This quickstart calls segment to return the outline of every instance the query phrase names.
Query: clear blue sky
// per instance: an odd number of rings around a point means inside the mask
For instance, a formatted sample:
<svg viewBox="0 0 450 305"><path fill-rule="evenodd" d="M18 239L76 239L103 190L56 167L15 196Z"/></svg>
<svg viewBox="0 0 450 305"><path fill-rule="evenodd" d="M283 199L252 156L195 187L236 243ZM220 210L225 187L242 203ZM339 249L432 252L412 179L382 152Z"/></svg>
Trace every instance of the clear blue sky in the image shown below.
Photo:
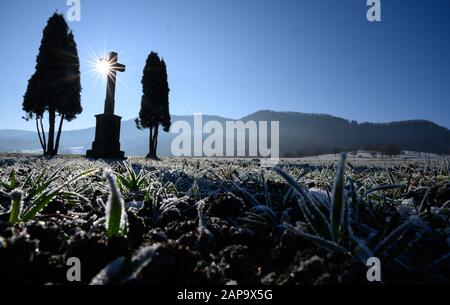
<svg viewBox="0 0 450 305"><path fill-rule="evenodd" d="M169 74L171 113L176 114L192 114L197 111L236 119L260 109L307 112L326 113L354 120L382 122L406 119L428 119L450 128L450 0L382 0L382 22L370 24L366 19L366 0L126 0L81 0L81 22L68 23L74 32L81 60L82 96L83 113L72 123L65 125L65 129L76 129L95 125L94 115L103 112L105 86L94 73L89 73L90 54L101 55L104 51L117 50L121 62L127 65L128 71L120 75L116 98L116 113L127 119L137 116L140 104L142 71L148 52L155 50L166 59ZM0 87L0 128L34 129L34 123L22 120L21 106L28 79L32 75L43 29L47 20L57 8L59 12L67 12L66 0L0 0L0 54L1 66Z"/></svg>

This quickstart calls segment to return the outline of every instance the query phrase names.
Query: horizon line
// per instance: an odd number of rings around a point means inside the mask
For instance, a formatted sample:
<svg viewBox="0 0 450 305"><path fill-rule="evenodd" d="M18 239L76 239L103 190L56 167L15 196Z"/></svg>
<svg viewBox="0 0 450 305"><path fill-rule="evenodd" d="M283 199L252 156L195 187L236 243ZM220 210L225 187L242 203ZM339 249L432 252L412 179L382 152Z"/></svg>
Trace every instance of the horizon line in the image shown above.
<svg viewBox="0 0 450 305"><path fill-rule="evenodd" d="M202 114L202 116L207 116L218 117L227 120L234 121L238 121L255 114L261 112L286 113L298 114L313 115L322 115L345 120L350 122L354 121L358 123L358 125L369 123L372 124L388 124L402 122L409 122L414 121L425 122L429 122L441 127L445 128L450 131L450 126L442 125L428 119L423 119L416 118L387 121L376 122L370 121L360 121L352 119L343 118L332 114L322 113L315 113L313 112L309 113L297 111L278 111L266 109L262 110L258 110L237 119L224 117L220 115L214 114L207 114L199 112L195 112L191 114L171 114L171 117L175 116L180 117L189 117L193 116L198 113ZM0 128L0 131L24 131L35 132L35 128L25 129L4 128ZM78 128L72 128L64 129L61 131L76 131L88 129L95 128L95 123L93 126L89 126ZM122 123L134 120L138 117L127 118L127 119L122 118Z"/></svg>

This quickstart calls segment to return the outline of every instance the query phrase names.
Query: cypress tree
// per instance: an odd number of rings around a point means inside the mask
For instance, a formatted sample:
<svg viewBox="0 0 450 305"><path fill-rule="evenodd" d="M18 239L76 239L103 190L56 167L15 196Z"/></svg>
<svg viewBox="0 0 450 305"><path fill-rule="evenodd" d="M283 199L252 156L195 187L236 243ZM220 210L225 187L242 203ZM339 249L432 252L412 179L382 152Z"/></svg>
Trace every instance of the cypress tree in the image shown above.
<svg viewBox="0 0 450 305"><path fill-rule="evenodd" d="M76 116L82 112L81 101L81 89L78 52L74 37L62 15L56 13L48 20L47 25L44 29L38 56L37 55L35 72L29 80L23 103L23 109L26 113L25 120L35 119L39 139L45 155L54 156L58 152L63 120L70 121L76 118ZM46 140L44 127L42 122L45 112L48 112L49 125L48 138ZM55 127L56 115L60 120L55 140Z"/></svg>
<svg viewBox="0 0 450 305"><path fill-rule="evenodd" d="M143 94L141 100L141 107L138 119L136 119L137 128L142 129L149 129L149 152L147 156L149 158L157 158L157 151L159 127L162 126L164 131L167 132L170 130L171 122L169 107L169 93L170 91L167 78L167 69L164 60L161 60L157 53L151 52L147 59L142 78Z"/></svg>

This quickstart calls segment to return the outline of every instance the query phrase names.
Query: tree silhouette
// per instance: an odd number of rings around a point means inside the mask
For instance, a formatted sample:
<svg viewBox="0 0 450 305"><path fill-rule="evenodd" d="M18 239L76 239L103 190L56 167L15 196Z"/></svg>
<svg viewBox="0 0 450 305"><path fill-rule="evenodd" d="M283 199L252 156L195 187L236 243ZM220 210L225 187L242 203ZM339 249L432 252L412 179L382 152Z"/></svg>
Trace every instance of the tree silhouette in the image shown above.
<svg viewBox="0 0 450 305"><path fill-rule="evenodd" d="M138 119L136 119L136 126L140 129L150 129L149 140L149 152L147 156L149 158L157 158L158 132L160 126L162 126L165 132L169 131L171 124L171 120L169 110L169 94L170 90L168 85L166 63L160 59L157 53L151 52L147 59L142 78L143 94L141 100L141 107Z"/></svg>
<svg viewBox="0 0 450 305"><path fill-rule="evenodd" d="M59 147L61 133L64 120L70 121L76 118L82 111L80 94L81 90L78 52L74 37L62 15L56 13L48 20L47 25L44 29L38 56L37 55L35 72L29 80L23 103L23 109L26 113L25 120L35 119L39 139L45 155L53 156L57 154ZM42 121L45 113L48 112L49 122L48 141L47 141ZM56 114L60 117L59 125L55 141L55 126Z"/></svg>

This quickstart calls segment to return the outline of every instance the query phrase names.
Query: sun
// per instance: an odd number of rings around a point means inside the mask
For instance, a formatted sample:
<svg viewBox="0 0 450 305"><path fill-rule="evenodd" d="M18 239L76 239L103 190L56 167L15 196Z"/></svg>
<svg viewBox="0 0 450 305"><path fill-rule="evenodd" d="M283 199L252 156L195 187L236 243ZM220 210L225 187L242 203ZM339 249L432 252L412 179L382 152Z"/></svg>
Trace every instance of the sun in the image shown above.
<svg viewBox="0 0 450 305"><path fill-rule="evenodd" d="M109 74L111 70L111 65L108 60L102 58L98 60L96 64L96 68L97 72L105 76Z"/></svg>

